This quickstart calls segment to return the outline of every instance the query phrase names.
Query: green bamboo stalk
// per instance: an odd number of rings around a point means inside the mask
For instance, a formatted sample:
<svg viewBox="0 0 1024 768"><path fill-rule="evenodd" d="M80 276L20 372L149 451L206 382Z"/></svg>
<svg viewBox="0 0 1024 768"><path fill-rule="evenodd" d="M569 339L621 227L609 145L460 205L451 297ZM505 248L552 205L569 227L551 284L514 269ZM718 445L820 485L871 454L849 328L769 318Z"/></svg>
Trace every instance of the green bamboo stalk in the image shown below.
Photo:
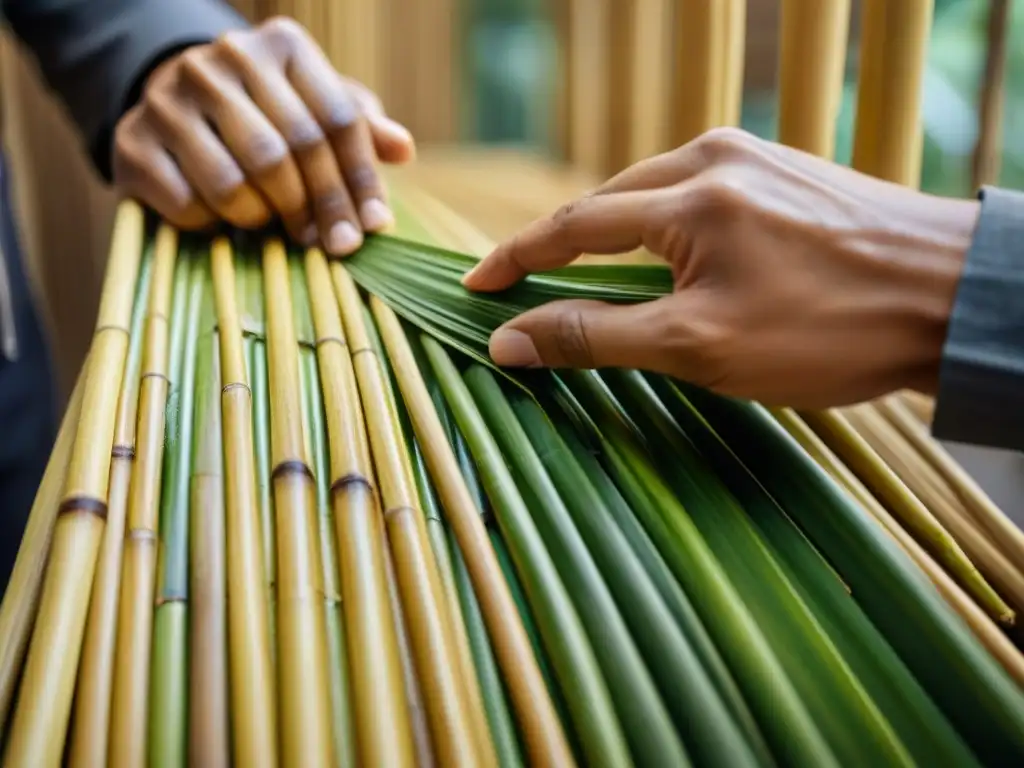
<svg viewBox="0 0 1024 768"><path fill-rule="evenodd" d="M179 377L171 379L172 387L167 409L160 523L160 555L152 648L149 697L148 764L154 768L180 768L187 764L188 740L188 636L189 516L191 456L195 395L196 363L200 318L207 276L191 252L187 257L190 264L187 288L184 294L175 293L175 308L179 301L187 307L180 345Z"/></svg>
<svg viewBox="0 0 1024 768"><path fill-rule="evenodd" d="M651 385L677 422L735 494L791 576L792 581L869 693L897 732L917 765L977 765L976 758L906 666L848 593L830 566L794 526L790 519L736 456L670 381L661 377L648 377Z"/></svg>
<svg viewBox="0 0 1024 768"><path fill-rule="evenodd" d="M607 685L579 616L509 471L502 454L447 352L431 338L423 337L422 344L457 423L465 436L478 467L514 561L537 617L541 634L561 682L588 761L594 766L624 766L632 763L622 728L616 716Z"/></svg>
<svg viewBox="0 0 1024 768"><path fill-rule="evenodd" d="M690 760L674 729L671 718L609 589L545 467L492 373L481 366L471 366L463 376L467 386L504 455L561 576L592 642L635 762L648 766L688 765ZM741 754L739 765L754 765L753 758ZM547 459L550 446L542 443Z"/></svg>
<svg viewBox="0 0 1024 768"><path fill-rule="evenodd" d="M586 373L572 377L573 392L583 413L595 419L596 435L613 477L700 613L701 617L737 678L778 760L796 765L833 766L838 763L750 612L674 492L655 469L631 429L596 376Z"/></svg>
<svg viewBox="0 0 1024 768"><path fill-rule="evenodd" d="M734 721L708 674L610 513L596 487L573 455L544 410L532 399L520 393L510 395L512 408L531 444L544 447L545 465L573 520L607 582L649 668L658 670L656 682L687 748L700 765L737 766L756 766L764 763L763 756L747 743L746 734Z"/></svg>

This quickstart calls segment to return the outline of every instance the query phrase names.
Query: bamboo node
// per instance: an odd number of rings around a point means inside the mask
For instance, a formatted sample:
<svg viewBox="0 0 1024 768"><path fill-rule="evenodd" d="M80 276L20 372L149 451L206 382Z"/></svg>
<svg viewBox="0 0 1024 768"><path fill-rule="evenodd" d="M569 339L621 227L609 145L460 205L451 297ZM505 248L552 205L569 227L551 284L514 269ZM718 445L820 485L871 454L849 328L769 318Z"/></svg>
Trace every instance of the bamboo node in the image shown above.
<svg viewBox="0 0 1024 768"><path fill-rule="evenodd" d="M367 347L362 347L351 350L350 354L353 359L358 355L365 353L367 353L374 357L377 357L376 351L373 347L369 346L365 346Z"/></svg>
<svg viewBox="0 0 1024 768"><path fill-rule="evenodd" d="M155 542L158 538L156 532L150 529L144 528L133 528L126 532L126 539L135 541L146 542Z"/></svg>
<svg viewBox="0 0 1024 768"><path fill-rule="evenodd" d="M401 514L406 512L415 514L416 509L408 505L398 505L385 510L384 514L385 520L389 520L393 517L396 517Z"/></svg>
<svg viewBox="0 0 1024 768"><path fill-rule="evenodd" d="M232 390L237 389L244 389L251 397L251 390L249 386L244 382L232 382L227 384L222 387L222 393L227 393Z"/></svg>
<svg viewBox="0 0 1024 768"><path fill-rule="evenodd" d="M169 378L165 375L161 373L152 371L143 374L140 378L140 380L144 380L149 378L153 378L161 380L168 384L169 387L171 383Z"/></svg>
<svg viewBox="0 0 1024 768"><path fill-rule="evenodd" d="M92 514L98 517L102 520L106 520L108 512L108 506L106 501L95 497L81 496L72 496L63 500L58 508L57 514L58 516L70 513L79 512L84 512Z"/></svg>
<svg viewBox="0 0 1024 768"><path fill-rule="evenodd" d="M112 324L105 324L97 327L95 330L95 335L97 336L106 331L118 331L130 336L130 330L123 326Z"/></svg>
<svg viewBox="0 0 1024 768"><path fill-rule="evenodd" d="M351 485L363 485L367 491L372 492L373 486L369 479L364 475L358 472L350 472L336 479L331 485L330 490L332 494L339 492Z"/></svg>
<svg viewBox="0 0 1024 768"><path fill-rule="evenodd" d="M135 451L134 446L128 445L114 445L111 451L112 458L120 458L132 460L135 456Z"/></svg>
<svg viewBox="0 0 1024 768"><path fill-rule="evenodd" d="M342 338L338 336L324 336L316 339L315 345L318 349L322 345L330 343L337 343L343 348L347 346L346 341Z"/></svg>
<svg viewBox="0 0 1024 768"><path fill-rule="evenodd" d="M294 459L283 461L276 465L271 474L271 481L276 480L287 475L299 474L304 475L311 480L315 479L312 470L304 461Z"/></svg>

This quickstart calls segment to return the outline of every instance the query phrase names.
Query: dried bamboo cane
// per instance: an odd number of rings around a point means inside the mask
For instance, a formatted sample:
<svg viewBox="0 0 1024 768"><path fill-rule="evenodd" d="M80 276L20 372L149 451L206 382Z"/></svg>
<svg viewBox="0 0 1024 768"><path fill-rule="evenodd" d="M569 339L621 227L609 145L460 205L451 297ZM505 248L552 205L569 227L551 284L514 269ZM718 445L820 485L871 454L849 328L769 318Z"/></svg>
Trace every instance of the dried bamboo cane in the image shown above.
<svg viewBox="0 0 1024 768"><path fill-rule="evenodd" d="M371 451L380 481L389 543L395 555L396 574L411 637L417 674L424 689L432 737L441 765L497 765L497 759L486 722L486 713L472 708L466 672L462 669L440 578L426 532L408 456L402 444L395 404L389 399L382 360L378 359L364 316L365 309L352 278L340 266L332 274L341 311L343 329L350 348L369 434Z"/></svg>
<svg viewBox="0 0 1024 768"><path fill-rule="evenodd" d="M960 501L1000 550L1014 563L1024 563L1024 534L988 496L944 448L931 437L905 404L894 398L890 398L877 404L880 410L915 448L939 473Z"/></svg>
<svg viewBox="0 0 1024 768"><path fill-rule="evenodd" d="M56 767L61 763L93 579L105 522L110 464L118 402L128 348L128 337L145 228L143 212L137 204L127 200L120 205L112 241L111 256L101 298L95 333L89 354L79 426L67 470L37 615L4 757L4 766Z"/></svg>
<svg viewBox="0 0 1024 768"><path fill-rule="evenodd" d="M921 108L923 100L923 79L934 0L864 0L862 7L862 24L859 79L853 157L853 168L883 179L915 187L919 184L921 141Z"/></svg>
<svg viewBox="0 0 1024 768"><path fill-rule="evenodd" d="M120 397L114 446L112 452L107 523L98 563L80 664L72 721L68 763L71 768L86 768L107 763L107 755L123 554L130 485L136 450L136 436L143 329L149 297L152 260L147 258L140 276L132 322L129 353Z"/></svg>
<svg viewBox="0 0 1024 768"><path fill-rule="evenodd" d="M306 272L315 332L329 446L332 507L341 571L342 601L349 644L349 664L360 764L413 766L413 746L393 615L390 611L383 550L385 546L377 501L373 489L374 481L351 360L347 350L327 262L319 250L307 251Z"/></svg>
<svg viewBox="0 0 1024 768"><path fill-rule="evenodd" d="M909 391L905 391L896 396L902 405L908 409L918 421L925 425L931 424L934 414L934 400L926 396L919 393Z"/></svg>
<svg viewBox="0 0 1024 768"><path fill-rule="evenodd" d="M220 374L217 351L218 345L213 294L207 263L203 264L205 288L197 354L196 394L190 486L189 576L190 586L188 729L188 764L227 768L230 764L229 667L226 570L225 503L223 468L223 435L220 402Z"/></svg>
<svg viewBox="0 0 1024 768"><path fill-rule="evenodd" d="M302 425L298 351L289 286L288 259L283 243L275 239L266 243L263 256L269 366L272 468L279 568L277 590L279 661L279 715L281 719L281 757L283 764L316 767L334 765L333 744L330 731L330 701L327 672L326 630L320 589L320 555L317 547L313 476L306 454Z"/></svg>
<svg viewBox="0 0 1024 768"><path fill-rule="evenodd" d="M887 505L916 536L925 542L941 564L946 568L987 613L999 622L1008 626L1014 623L1014 612L992 588L965 554L958 543L936 519L929 509L918 499L851 425L845 416L837 412L801 413L801 417L868 487L877 492Z"/></svg>
<svg viewBox="0 0 1024 768"><path fill-rule="evenodd" d="M1024 687L1024 655L982 609L961 588L948 574L877 500L859 479L824 442L821 438L794 413L785 408L774 412L780 423L814 459L846 489L920 568L947 602L965 622L978 639L1016 682Z"/></svg>
<svg viewBox="0 0 1024 768"><path fill-rule="evenodd" d="M232 649L229 655L232 696L231 714L233 755L236 764L256 768L273 768L278 765L278 737L275 704L275 683L271 648L265 571L257 497L253 426L252 394L247 382L235 289L236 282L232 251L227 240L219 239L213 243L210 256L218 327L219 357L222 385L220 403L224 441L224 493L226 510L229 634Z"/></svg>
<svg viewBox="0 0 1024 768"><path fill-rule="evenodd" d="M6 724L8 711L13 697L35 618L51 542L61 490L65 482L65 473L73 448L80 417L88 360L78 378L60 427L57 437L29 515L28 521L12 574L0 605L0 727Z"/></svg>
<svg viewBox="0 0 1024 768"><path fill-rule="evenodd" d="M723 122L722 110L726 55L726 7L722 0L678 0L675 27L677 31L675 47L677 54L675 70L677 76L673 136L673 144L684 144Z"/></svg>
<svg viewBox="0 0 1024 768"><path fill-rule="evenodd" d="M828 159L833 156L837 114L840 107L850 12L850 0L783 0L781 7L779 54L779 121L778 134L780 142Z"/></svg>
<svg viewBox="0 0 1024 768"><path fill-rule="evenodd" d="M988 0L989 11L986 58L979 96L978 123L978 137L972 159L972 188L976 190L987 184L998 184L1002 157L1002 139L1004 107L1007 51L1010 24L1011 0Z"/></svg>
<svg viewBox="0 0 1024 768"><path fill-rule="evenodd" d="M178 235L171 227L161 226L154 247L153 275L146 314L145 338L138 405L137 444L129 492L117 634L117 651L112 690L109 764L113 766L144 765L145 759L153 605L157 563L157 534L163 462L166 405L168 394L169 316L178 250Z"/></svg>
<svg viewBox="0 0 1024 768"><path fill-rule="evenodd" d="M491 638L513 701L517 719L526 742L531 764L549 766L570 766L573 762L573 757L523 625L518 619L518 611L493 550L487 531L460 470L430 396L397 317L384 303L374 298L371 306L418 439L425 449L424 456L470 573Z"/></svg>
<svg viewBox="0 0 1024 768"><path fill-rule="evenodd" d="M746 22L747 0L725 0L725 18L723 25L724 44L722 52L724 59L722 67L722 97L720 121L722 125L736 126L740 124L742 105L746 31Z"/></svg>

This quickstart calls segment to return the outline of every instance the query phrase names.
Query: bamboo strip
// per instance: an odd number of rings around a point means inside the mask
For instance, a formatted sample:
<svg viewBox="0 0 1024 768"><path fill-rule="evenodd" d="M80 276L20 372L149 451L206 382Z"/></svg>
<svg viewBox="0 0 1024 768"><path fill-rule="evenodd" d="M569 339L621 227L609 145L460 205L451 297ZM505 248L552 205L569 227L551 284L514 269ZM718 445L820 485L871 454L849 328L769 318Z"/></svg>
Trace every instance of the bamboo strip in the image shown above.
<svg viewBox="0 0 1024 768"><path fill-rule="evenodd" d="M924 549L876 499L862 482L825 443L821 438L794 413L785 408L773 412L780 423L814 459L840 483L883 528L921 569L947 602L965 622L978 639L1016 682L1024 687L1024 656L992 620L933 559Z"/></svg>
<svg viewBox="0 0 1024 768"><path fill-rule="evenodd" d="M352 362L347 350L327 263L321 251L312 249L306 253L306 273L317 343L317 352L329 445L331 493L338 553L341 566L342 603L349 642L349 668L360 764L410 766L414 763L411 729L403 685L395 622L389 607L383 538L371 464Z"/></svg>
<svg viewBox="0 0 1024 768"><path fill-rule="evenodd" d="M143 212L135 202L125 200L119 207L93 341L89 354L80 421L66 475L35 624L23 674L20 694L5 749L4 766L58 767L62 757L95 568L105 523L110 465L119 393L124 371L136 281L140 265L144 224Z"/></svg>
<svg viewBox="0 0 1024 768"><path fill-rule="evenodd" d="M1012 626L1015 614L985 580L957 542L928 509L910 490L852 426L844 415L836 411L816 413L800 413L801 417L868 487L873 489L903 524L933 552L938 561L946 568L989 615L1001 623Z"/></svg>
<svg viewBox="0 0 1024 768"><path fill-rule="evenodd" d="M273 493L277 528L278 573L279 713L281 720L281 757L285 765L333 766L333 743L330 732L330 702L327 673L326 630L321 601L319 552L316 545L313 477L306 454L301 415L298 345L293 320L286 250L279 240L270 240L264 248L263 259L269 369Z"/></svg>
<svg viewBox="0 0 1024 768"><path fill-rule="evenodd" d="M467 486L397 317L383 302L373 297L371 306L418 439L425 449L424 457L469 571L515 710L528 749L531 765L566 766L573 764L573 757L538 665L512 596L490 543L487 531Z"/></svg>
<svg viewBox="0 0 1024 768"><path fill-rule="evenodd" d="M410 632L417 673L424 688L431 734L442 765L497 765L497 760L487 727L485 713L472 708L467 676L462 668L452 633L452 624L436 564L431 551L407 453L403 449L395 404L388 398L382 360L377 357L364 317L364 307L353 280L342 267L333 272L336 293L341 310L342 324L350 349L369 434L371 451L379 475L389 542L394 552L398 585Z"/></svg>
<svg viewBox="0 0 1024 768"><path fill-rule="evenodd" d="M88 365L88 358L77 380L31 510L12 574L0 605L0 727L5 725L33 628L51 545L60 493L65 481L65 473L72 452L79 423Z"/></svg>
<svg viewBox="0 0 1024 768"><path fill-rule="evenodd" d="M268 603L265 588L266 578L257 499L255 457L253 438L253 403L243 357L243 341L235 292L236 282L232 251L227 240L219 239L213 242L210 257L218 328L219 362L223 386L220 397L224 446L224 497L226 514L229 630L233 650L229 656L232 697L231 715L233 754L236 764L258 768L274 768L278 763L278 737Z"/></svg>
<svg viewBox="0 0 1024 768"><path fill-rule="evenodd" d="M780 142L828 159L833 156L837 114L841 101L851 0L783 0L781 7L779 54L779 115L778 134Z"/></svg>

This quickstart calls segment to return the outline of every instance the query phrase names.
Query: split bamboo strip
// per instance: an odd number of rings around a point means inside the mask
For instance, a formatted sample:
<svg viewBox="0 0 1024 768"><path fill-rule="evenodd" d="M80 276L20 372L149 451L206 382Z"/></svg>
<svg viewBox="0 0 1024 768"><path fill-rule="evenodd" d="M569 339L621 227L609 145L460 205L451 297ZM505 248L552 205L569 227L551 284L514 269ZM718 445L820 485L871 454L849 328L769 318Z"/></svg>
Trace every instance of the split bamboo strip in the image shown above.
<svg viewBox="0 0 1024 768"><path fill-rule="evenodd" d="M915 417L904 403L893 397L876 404L881 412L888 418L919 453L934 467L995 545L1014 563L1024 563L1024 534L989 497L941 445L933 439L926 429Z"/></svg>
<svg viewBox="0 0 1024 768"><path fill-rule="evenodd" d="M257 496L253 427L253 403L243 357L243 341L235 292L236 280L231 246L225 239L216 239L212 245L210 257L218 330L219 358L222 385L220 403L224 441L224 497L226 514L229 632L232 650L229 656L230 670L233 756L236 764L258 768L273 768L278 765L278 739L274 676L265 585L266 581Z"/></svg>
<svg viewBox="0 0 1024 768"><path fill-rule="evenodd" d="M94 584L75 697L68 762L72 768L85 768L106 764L110 726L111 704L125 534L128 512L130 486L136 452L137 413L139 401L141 356L153 259L147 258L142 267L132 320L129 352L119 401L117 423L111 461L108 517Z"/></svg>
<svg viewBox="0 0 1024 768"><path fill-rule="evenodd" d="M349 647L349 669L360 764L413 766L413 745L394 619L390 609L383 551L385 547L370 458L351 357L348 353L327 262L320 250L312 249L306 253L305 263L314 327L329 446L332 507L341 573L342 600Z"/></svg>
<svg viewBox="0 0 1024 768"><path fill-rule="evenodd" d="M919 184L921 141L921 111L923 99L923 78L933 11L934 0L863 0L859 80L852 166L858 170L886 180L915 187Z"/></svg>
<svg viewBox="0 0 1024 768"><path fill-rule="evenodd" d="M65 473L74 445L85 387L85 373L88 369L88 358L83 371L78 377L32 507L14 568L0 606L0 727L5 725L34 623L49 554L61 489L65 482Z"/></svg>
<svg viewBox="0 0 1024 768"><path fill-rule="evenodd" d="M522 624L518 621L515 603L490 544L485 526L445 435L444 430L411 349L395 314L382 301L373 298L371 307L418 439L425 448L424 457L469 571L514 706L518 724L523 734L532 764L540 766L569 766L572 762L571 752Z"/></svg>
<svg viewBox="0 0 1024 768"><path fill-rule="evenodd" d="M165 414L168 392L169 319L178 251L178 234L171 227L161 226L154 246L153 273L146 313L145 335L138 404L137 442L129 492L117 630L117 651L112 690L109 763L113 766L143 765L145 758L149 672L153 608L157 562L157 536L164 447Z"/></svg>
<svg viewBox="0 0 1024 768"><path fill-rule="evenodd" d="M1024 687L1024 656L991 619L934 560L931 556L876 499L861 481L825 443L822 439L793 412L785 408L773 413L781 424L816 462L832 475L882 527L886 532L915 563L935 586L946 601L960 616L985 647L1018 684Z"/></svg>
<svg viewBox="0 0 1024 768"><path fill-rule="evenodd" d="M1019 610L1024 604L1024 575L1019 566L1003 555L995 544L983 534L935 469L907 443L897 429L880 414L862 407L847 409L846 418L881 458L956 540L982 574L1014 608Z"/></svg>
<svg viewBox="0 0 1024 768"><path fill-rule="evenodd" d="M277 590L279 661L279 716L281 720L281 757L283 764L316 767L333 765L333 744L330 732L330 698L328 688L325 621L318 587L321 581L314 506L313 476L306 454L301 415L298 344L295 332L288 275L288 257L282 242L275 239L266 244L263 255L264 286L266 299L267 345L269 364L272 470L279 568Z"/></svg>
<svg viewBox="0 0 1024 768"><path fill-rule="evenodd" d="M675 47L676 57L675 71L676 75L672 137L672 144L683 145L723 122L722 108L728 45L726 30L727 20L726 7L722 0L677 0L676 35Z"/></svg>
<svg viewBox="0 0 1024 768"><path fill-rule="evenodd" d="M853 471L859 477L882 498L887 505L918 538L923 541L943 565L989 615L1001 623L1012 626L1014 620L1014 612L991 587L964 553L959 544L935 518L931 511L919 500L851 425L845 416L837 412L808 413L799 415Z"/></svg>
<svg viewBox="0 0 1024 768"><path fill-rule="evenodd" d="M221 377L218 363L216 317L208 261L202 265L205 285L197 351L196 397L192 446L192 468L190 481L189 584L191 615L189 625L188 764L226 768L230 765L229 665L225 523L225 501L223 467L223 433L220 403Z"/></svg>
<svg viewBox="0 0 1024 768"><path fill-rule="evenodd" d="M441 765L497 765L497 761L483 710L474 710L468 688L470 680L457 649L438 571L431 551L407 453L402 449L395 405L388 395L383 362L377 357L364 317L365 310L354 283L343 268L333 274L345 335L348 342L368 428L371 451L378 471L389 542L395 556L396 574L409 629L418 676L424 689L432 737Z"/></svg>
<svg viewBox="0 0 1024 768"><path fill-rule="evenodd" d="M905 391L896 396L905 407L910 410L916 419L925 425L931 424L934 414L934 400L917 392Z"/></svg>
<svg viewBox="0 0 1024 768"><path fill-rule="evenodd" d="M69 462L35 624L25 664L18 703L14 713L4 757L4 766L34 766L42 768L59 765L62 757L95 568L105 522L110 464L118 402L128 348L128 337L144 232L144 217L140 206L127 200L120 205L112 241L110 262L103 288L94 337L88 359L80 421Z"/></svg>
<svg viewBox="0 0 1024 768"><path fill-rule="evenodd" d="M778 132L779 142L830 159L833 155L837 116L841 99L850 13L850 0L783 0L781 4L779 55L779 115Z"/></svg>

